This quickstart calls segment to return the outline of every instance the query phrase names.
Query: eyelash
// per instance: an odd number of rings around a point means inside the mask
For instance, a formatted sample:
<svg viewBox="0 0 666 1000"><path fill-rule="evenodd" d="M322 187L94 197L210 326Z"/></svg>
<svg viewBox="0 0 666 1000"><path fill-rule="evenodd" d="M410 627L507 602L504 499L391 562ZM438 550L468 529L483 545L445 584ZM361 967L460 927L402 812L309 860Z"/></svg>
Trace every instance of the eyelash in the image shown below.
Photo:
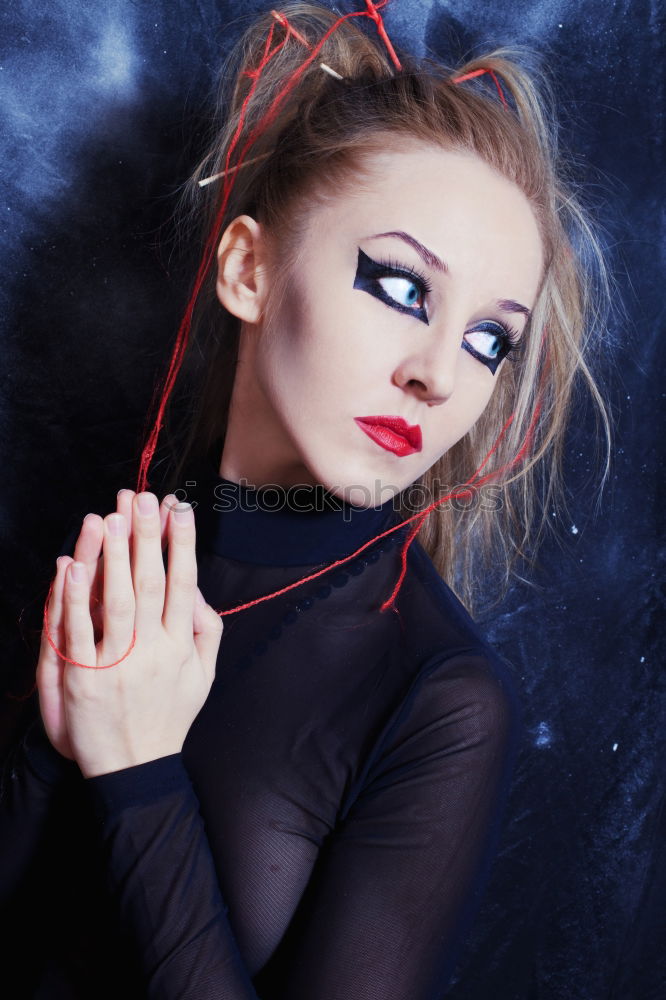
<svg viewBox="0 0 666 1000"><path fill-rule="evenodd" d="M404 277L414 280L416 284L420 285L424 294L429 294L432 290L432 285L423 273L414 267L409 267L390 258L377 260L377 264L387 269L391 273L384 276Z"/></svg>
<svg viewBox="0 0 666 1000"><path fill-rule="evenodd" d="M432 291L432 285L425 275L416 268L407 266L390 258L376 260L376 264L386 269L386 273L375 277L404 277L415 282L420 289L424 298ZM492 371L496 370L500 360L505 358L514 364L518 359L516 354L522 346L522 339L516 329L510 325L496 320L491 320L492 325L500 328L503 332L504 352ZM465 342L468 352L490 368L489 362L497 359L489 359L473 349L469 343ZM402 306L396 302L394 308L401 312L415 314L415 311ZM389 294L383 291L387 298L392 298ZM481 333L485 329L481 327Z"/></svg>

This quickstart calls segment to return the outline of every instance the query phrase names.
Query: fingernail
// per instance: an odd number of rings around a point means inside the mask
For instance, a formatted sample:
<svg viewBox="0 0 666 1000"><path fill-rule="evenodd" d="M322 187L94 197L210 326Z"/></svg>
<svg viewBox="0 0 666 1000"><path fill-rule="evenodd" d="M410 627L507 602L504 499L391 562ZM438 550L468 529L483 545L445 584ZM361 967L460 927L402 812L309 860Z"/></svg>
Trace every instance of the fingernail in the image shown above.
<svg viewBox="0 0 666 1000"><path fill-rule="evenodd" d="M86 568L83 563L73 562L70 571L74 582L79 583L85 582L86 578Z"/></svg>
<svg viewBox="0 0 666 1000"><path fill-rule="evenodd" d="M138 498L138 504L139 510L142 515L152 515L157 509L157 500L153 493L141 493Z"/></svg>
<svg viewBox="0 0 666 1000"><path fill-rule="evenodd" d="M186 523L190 519L192 511L192 505L186 502L181 502L174 508L173 512L175 517L178 522Z"/></svg>

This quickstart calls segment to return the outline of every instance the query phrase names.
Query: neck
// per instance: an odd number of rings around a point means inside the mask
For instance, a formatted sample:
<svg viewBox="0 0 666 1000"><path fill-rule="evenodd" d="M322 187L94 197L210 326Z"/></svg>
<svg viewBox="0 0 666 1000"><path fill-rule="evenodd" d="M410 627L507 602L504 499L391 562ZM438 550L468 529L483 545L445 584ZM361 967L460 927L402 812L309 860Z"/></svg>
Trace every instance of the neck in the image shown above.
<svg viewBox="0 0 666 1000"><path fill-rule="evenodd" d="M218 468L219 476L228 481L258 488L268 485L275 485L287 488L299 484L316 485L316 480L300 459L273 407L262 388L257 373L255 354L255 338L259 335L257 330L248 331L244 329L241 336L223 449Z"/></svg>
<svg viewBox="0 0 666 1000"><path fill-rule="evenodd" d="M299 566L321 564L347 556L365 542L400 520L391 498L379 507L357 507L332 494L320 484L285 487L278 484L270 484L255 488L219 475L221 440L217 439L211 448L205 461L189 470L188 498L195 503L197 535L203 545L220 555L250 563L279 566Z"/></svg>

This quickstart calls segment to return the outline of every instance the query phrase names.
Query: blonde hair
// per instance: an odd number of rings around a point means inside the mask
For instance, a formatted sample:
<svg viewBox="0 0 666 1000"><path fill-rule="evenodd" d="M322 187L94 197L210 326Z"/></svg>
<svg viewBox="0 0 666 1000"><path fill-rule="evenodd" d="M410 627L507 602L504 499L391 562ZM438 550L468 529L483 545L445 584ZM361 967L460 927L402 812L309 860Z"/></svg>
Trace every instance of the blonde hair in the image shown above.
<svg viewBox="0 0 666 1000"><path fill-rule="evenodd" d="M442 484L451 488L468 480L492 446L511 413L515 416L492 456L493 468L506 466L521 449L538 401L540 405L526 458L502 477L500 509L468 508L442 504L431 511L418 537L439 572L470 610L475 609L491 578L496 596L504 593L520 559L533 563L552 508L566 509L562 475L563 444L579 381L590 394L607 449L600 486L608 476L611 445L610 415L591 367L595 345L602 343L610 298L610 281L601 246L559 155L551 85L542 72L524 70L517 51L499 48L450 69L428 58L417 61L401 54L402 71L396 71L380 42L351 18L338 25L246 155L256 161L237 170L221 231L234 217L246 213L256 217L275 242L273 297L280 298L296 260L309 209L319 199L358 189L366 181L365 158L393 143L419 141L445 149L472 151L522 190L532 206L543 242L545 267L519 362L502 365L490 402L472 429L413 484L424 497L423 508L443 494ZM212 268L196 301L185 364L187 399L197 399L186 423L167 414L166 436L174 467L171 483L176 484L185 464L225 433L240 338L240 321L219 307ZM246 73L259 65L275 18L268 12L254 21L235 45L224 64L217 112L208 151L189 181L180 208L185 232L199 226L202 243L208 238L221 202L217 184L200 188L197 181L223 170L227 151L239 124L241 108L253 79ZM290 74L307 58L308 50L292 35L263 69L247 110L236 151L241 150ZM331 10L310 3L287 3L278 9L309 43L315 45L338 17ZM494 72L511 107L501 104L488 75L453 86L452 78L482 68ZM346 79L342 83L318 68L321 59ZM414 490L402 494L405 517L419 509L406 499Z"/></svg>

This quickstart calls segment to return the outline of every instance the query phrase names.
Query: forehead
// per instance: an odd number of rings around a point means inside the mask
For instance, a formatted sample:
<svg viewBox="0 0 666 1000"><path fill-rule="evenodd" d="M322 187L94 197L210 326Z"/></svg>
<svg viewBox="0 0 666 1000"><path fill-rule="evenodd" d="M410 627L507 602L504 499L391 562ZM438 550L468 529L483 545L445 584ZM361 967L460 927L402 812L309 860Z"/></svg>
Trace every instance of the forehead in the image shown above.
<svg viewBox="0 0 666 1000"><path fill-rule="evenodd" d="M358 185L350 192L341 193L316 209L310 233L326 234L343 245L384 232L402 230L418 239L446 263L450 275L485 275L495 282L519 282L523 295L536 292L542 265L541 237L531 204L520 189L473 153L420 144L411 145L365 156ZM410 261L417 255L411 250Z"/></svg>

